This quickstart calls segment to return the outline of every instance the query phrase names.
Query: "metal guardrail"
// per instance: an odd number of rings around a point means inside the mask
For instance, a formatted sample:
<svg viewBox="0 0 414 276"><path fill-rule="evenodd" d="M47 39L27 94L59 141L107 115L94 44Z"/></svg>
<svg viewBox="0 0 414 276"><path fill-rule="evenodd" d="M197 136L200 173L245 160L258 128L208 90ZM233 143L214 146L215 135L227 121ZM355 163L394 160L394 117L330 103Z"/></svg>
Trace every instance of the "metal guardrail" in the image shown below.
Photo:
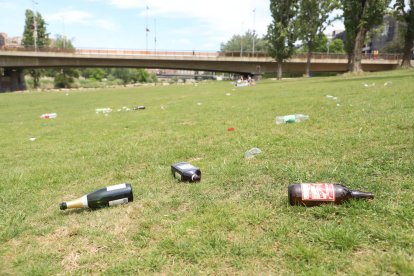
<svg viewBox="0 0 414 276"><path fill-rule="evenodd" d="M69 49L46 47L37 47L39 48L29 47L3 46L0 50L7 51L39 52L45 53L49 52L58 53L66 53L90 55L117 55L121 56L125 55L142 56L163 56L186 57L208 57L213 58L217 57L252 58L270 58L269 54L265 52L226 52L190 51L186 50L180 51L158 50L144 50L122 49L93 49L83 48ZM402 58L401 54L363 54L362 59L379 60L398 60ZM348 59L348 54L321 53L312 53L312 59ZM300 59L307 59L307 53L300 53L292 56L291 59L299 58Z"/></svg>

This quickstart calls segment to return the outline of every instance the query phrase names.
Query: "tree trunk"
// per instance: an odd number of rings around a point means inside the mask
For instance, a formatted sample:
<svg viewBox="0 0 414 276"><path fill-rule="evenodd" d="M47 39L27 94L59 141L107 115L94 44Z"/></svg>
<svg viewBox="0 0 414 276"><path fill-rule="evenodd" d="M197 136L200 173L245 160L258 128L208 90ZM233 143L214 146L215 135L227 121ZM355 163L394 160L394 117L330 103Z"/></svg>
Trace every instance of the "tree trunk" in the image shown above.
<svg viewBox="0 0 414 276"><path fill-rule="evenodd" d="M367 31L365 27L361 26L358 31L355 41L350 68L350 71L354 73L358 73L363 72L361 64L362 56L362 50L365 38Z"/></svg>
<svg viewBox="0 0 414 276"><path fill-rule="evenodd" d="M310 77L310 70L311 62L312 52L309 50L307 54L307 58L306 71L306 76L309 77Z"/></svg>
<svg viewBox="0 0 414 276"><path fill-rule="evenodd" d="M412 50L414 46L414 30L407 29L405 36L405 42L403 55L401 65L402 68L408 68L412 67L411 63L412 55Z"/></svg>
<svg viewBox="0 0 414 276"><path fill-rule="evenodd" d="M351 71L352 59L352 53L348 53L347 56L348 59L347 64L348 71Z"/></svg>
<svg viewBox="0 0 414 276"><path fill-rule="evenodd" d="M282 72L283 72L282 68L282 64L283 60L278 60L277 62L278 66L277 77L278 80L281 80L282 78Z"/></svg>

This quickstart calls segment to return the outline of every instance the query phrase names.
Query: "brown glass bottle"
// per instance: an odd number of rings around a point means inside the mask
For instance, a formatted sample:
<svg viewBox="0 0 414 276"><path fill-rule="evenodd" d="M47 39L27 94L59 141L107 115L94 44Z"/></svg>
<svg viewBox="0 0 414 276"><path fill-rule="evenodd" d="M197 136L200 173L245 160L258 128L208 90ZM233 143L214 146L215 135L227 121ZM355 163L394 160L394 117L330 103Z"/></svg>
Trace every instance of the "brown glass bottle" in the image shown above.
<svg viewBox="0 0 414 276"><path fill-rule="evenodd" d="M309 207L329 203L337 204L341 204L346 201L350 199L373 199L374 195L371 193L352 190L340 184L320 183L303 183L301 184L293 184L289 185L288 190L288 196L290 205L301 205Z"/></svg>

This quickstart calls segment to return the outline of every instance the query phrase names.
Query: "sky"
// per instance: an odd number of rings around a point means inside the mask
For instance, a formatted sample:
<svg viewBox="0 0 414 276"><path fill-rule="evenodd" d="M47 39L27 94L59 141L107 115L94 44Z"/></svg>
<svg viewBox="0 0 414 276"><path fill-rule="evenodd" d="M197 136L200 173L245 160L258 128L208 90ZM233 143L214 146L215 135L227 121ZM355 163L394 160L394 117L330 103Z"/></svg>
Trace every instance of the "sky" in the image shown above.
<svg viewBox="0 0 414 276"><path fill-rule="evenodd" d="M249 30L254 30L260 38L266 33L267 27L272 21L269 8L270 0L123 0L0 0L0 32L4 32L9 36L22 36L25 20L25 10L30 9L39 12L47 23L47 30L52 39L59 35L63 35L72 40L73 45L78 48L109 49L134 49L192 51L220 51L220 44L229 41L233 35L242 34ZM334 29L343 29L342 23L338 22L326 30L330 32Z"/></svg>

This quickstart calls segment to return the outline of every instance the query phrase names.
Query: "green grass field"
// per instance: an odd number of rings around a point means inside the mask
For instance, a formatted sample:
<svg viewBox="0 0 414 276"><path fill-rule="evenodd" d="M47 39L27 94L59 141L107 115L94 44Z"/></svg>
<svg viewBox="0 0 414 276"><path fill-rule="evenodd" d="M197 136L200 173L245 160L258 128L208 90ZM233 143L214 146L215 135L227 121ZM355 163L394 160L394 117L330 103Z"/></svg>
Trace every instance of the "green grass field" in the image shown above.
<svg viewBox="0 0 414 276"><path fill-rule="evenodd" d="M265 80L252 87L236 88L228 82L203 83L196 85L79 91L7 93L0 96L0 275L104 274L109 275L132 274L273 274L277 275L378 274L414 275L414 70L368 74L356 77L348 76L277 81ZM287 200L287 185L302 182L325 182L342 183L350 188L374 192L374 201L353 201L341 206L329 205L311 208L289 206ZM59 210L59 202L77 198L96 189L124 182L132 183L135 201L126 205L96 210ZM186 160L202 170L202 181L196 185L179 183L170 175L170 164ZM310 119L303 123L275 125L275 116L295 113L309 114ZM244 151L254 147L260 148L263 152L251 159L244 159ZM145 111L116 112L124 106L131 107L145 104ZM95 114L95 108L110 107L114 110L109 116ZM41 113L56 112L59 117L50 120L40 119ZM337 102L325 95L338 96ZM226 131L234 126L235 132Z"/></svg>

